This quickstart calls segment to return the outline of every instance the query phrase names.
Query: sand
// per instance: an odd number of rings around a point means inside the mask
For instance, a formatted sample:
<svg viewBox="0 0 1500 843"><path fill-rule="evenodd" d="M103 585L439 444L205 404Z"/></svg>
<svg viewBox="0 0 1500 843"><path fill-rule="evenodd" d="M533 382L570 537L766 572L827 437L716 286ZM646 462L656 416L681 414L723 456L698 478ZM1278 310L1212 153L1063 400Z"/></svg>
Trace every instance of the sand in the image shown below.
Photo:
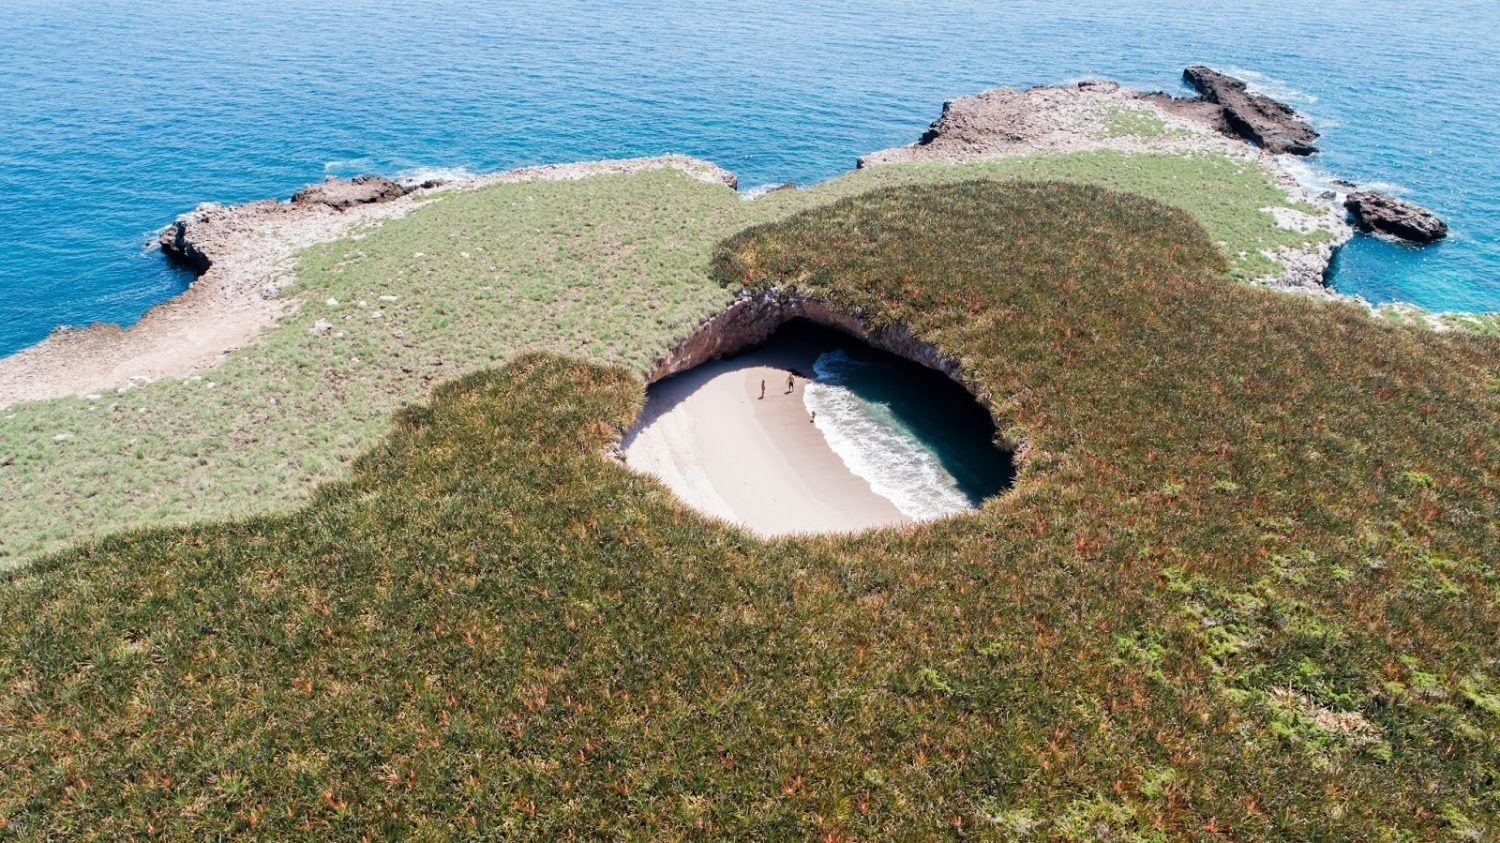
<svg viewBox="0 0 1500 843"><path fill-rule="evenodd" d="M709 363L654 385L642 417L623 443L627 466L660 478L681 498L701 512L744 527L763 537L851 531L907 523L911 520L845 466L810 419L801 397L806 380L799 376L791 393L785 391L788 370L809 373L819 350L808 343L774 342L736 358ZM759 396L762 380L766 386L764 399Z"/></svg>

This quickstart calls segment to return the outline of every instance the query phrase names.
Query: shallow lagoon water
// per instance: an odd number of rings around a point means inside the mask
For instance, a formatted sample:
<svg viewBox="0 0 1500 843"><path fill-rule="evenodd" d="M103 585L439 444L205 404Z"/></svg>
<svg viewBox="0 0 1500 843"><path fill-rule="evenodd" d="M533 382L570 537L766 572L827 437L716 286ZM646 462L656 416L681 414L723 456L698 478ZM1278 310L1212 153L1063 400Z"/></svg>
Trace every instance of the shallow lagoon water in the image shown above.
<svg viewBox="0 0 1500 843"><path fill-rule="evenodd" d="M0 354L34 343L59 324L130 323L190 280L143 246L152 232L199 202L281 197L326 174L409 173L427 168L477 172L537 163L676 152L699 155L739 173L743 186L824 180L850 168L858 154L914 140L946 100L1000 84L1024 86L1106 75L1139 87L1177 90L1182 66L1203 61L1243 74L1312 115L1326 136L1311 177L1331 175L1385 184L1449 217L1453 239L1420 253L1372 240L1355 241L1337 264L1335 285L1377 301L1404 299L1437 309L1500 310L1500 104L1483 94L1500 59L1500 3L1458 0L1436 11L1429 3L1277 0L1210 7L1185 1L1112 0L1093 4L881 1L709 4L680 0L599 2L349 1L320 8L295 0L159 0L9 0L0 57Z"/></svg>

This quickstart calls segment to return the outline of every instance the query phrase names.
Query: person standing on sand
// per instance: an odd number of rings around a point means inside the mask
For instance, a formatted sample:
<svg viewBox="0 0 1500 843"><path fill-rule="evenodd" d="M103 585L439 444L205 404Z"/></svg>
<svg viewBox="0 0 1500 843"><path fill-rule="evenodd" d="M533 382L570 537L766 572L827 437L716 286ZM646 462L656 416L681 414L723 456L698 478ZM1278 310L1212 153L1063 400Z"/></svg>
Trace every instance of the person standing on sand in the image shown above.
<svg viewBox="0 0 1500 843"><path fill-rule="evenodd" d="M785 394L789 394L793 392L795 385L795 375L789 372L787 379L787 389Z"/></svg>
<svg viewBox="0 0 1500 843"><path fill-rule="evenodd" d="M760 388L760 400L764 399L766 388L766 381L762 378Z"/></svg>

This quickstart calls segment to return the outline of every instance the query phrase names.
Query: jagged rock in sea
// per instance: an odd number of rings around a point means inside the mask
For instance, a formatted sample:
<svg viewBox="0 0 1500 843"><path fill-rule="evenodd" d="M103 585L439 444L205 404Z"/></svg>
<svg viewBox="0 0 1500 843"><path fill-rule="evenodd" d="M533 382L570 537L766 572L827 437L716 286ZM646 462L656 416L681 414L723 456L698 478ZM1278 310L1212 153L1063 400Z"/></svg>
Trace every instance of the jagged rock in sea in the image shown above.
<svg viewBox="0 0 1500 843"><path fill-rule="evenodd" d="M1448 227L1436 214L1418 205L1381 193L1370 191L1363 191L1349 194L1344 203L1361 231L1387 235L1418 244L1428 244L1442 239L1448 235Z"/></svg>
<svg viewBox="0 0 1500 843"><path fill-rule="evenodd" d="M1267 96L1250 92L1245 82L1204 66L1191 66L1184 70L1184 79L1200 92L1203 100L1221 106L1224 122L1238 134L1271 152L1306 156L1318 152L1315 142L1319 136L1309 123L1289 106Z"/></svg>
<svg viewBox="0 0 1500 843"><path fill-rule="evenodd" d="M337 210L343 210L356 205L388 201L405 195L409 189L385 177L365 175L348 180L331 177L320 183L309 185L295 193L290 201L294 204L322 204Z"/></svg>

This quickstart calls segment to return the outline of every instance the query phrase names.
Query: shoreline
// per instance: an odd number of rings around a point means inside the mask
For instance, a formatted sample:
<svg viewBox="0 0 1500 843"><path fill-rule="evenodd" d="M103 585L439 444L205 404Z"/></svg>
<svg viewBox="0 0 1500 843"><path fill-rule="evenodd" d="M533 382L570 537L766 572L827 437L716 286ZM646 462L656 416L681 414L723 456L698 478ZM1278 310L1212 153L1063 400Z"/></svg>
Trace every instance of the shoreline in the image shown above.
<svg viewBox="0 0 1500 843"><path fill-rule="evenodd" d="M698 513L743 527L763 538L853 531L915 523L842 461L807 412L803 393L821 348L806 340L782 340L731 358L717 360L653 384L642 415L620 445L624 463L633 470L656 477ZM787 371L800 372L791 393L784 391ZM767 385L764 397L759 396L761 381Z"/></svg>
<svg viewBox="0 0 1500 843"><path fill-rule="evenodd" d="M501 183L566 180L670 168L706 182L737 188L735 176L711 163L677 154L652 157L534 166L423 185L393 196L341 205L264 200L236 205L202 204L173 224L192 227L184 247L207 267L182 293L151 308L129 329L105 322L81 328L61 327L40 342L0 359L0 408L23 402L125 389L137 383L188 376L211 369L228 354L249 344L301 305L295 296L281 296L294 277L297 253L310 246L359 234L387 220L400 218L436 199L441 190L475 190ZM1406 303L1373 306L1362 298L1332 290L1326 277L1338 249L1356 233L1332 196L1314 197L1279 156L1223 132L1197 101L1138 91L1107 81L1089 81L1066 86L1040 86L1025 90L996 88L944 104L943 115L917 143L870 153L857 159L855 170L911 162L959 163L980 159L1108 150L1141 155L1220 155L1257 165L1296 203L1317 208L1318 214L1290 208L1269 209L1282 229L1329 232L1329 242L1265 252L1282 270L1257 282L1276 289L1394 311L1440 330L1446 327L1438 315ZM1141 119L1144 129L1122 131Z"/></svg>
<svg viewBox="0 0 1500 843"><path fill-rule="evenodd" d="M1363 299L1338 292L1326 282L1336 251L1356 234L1339 207L1340 196L1314 197L1279 156L1236 135L1226 134L1217 113L1206 110L1202 100L1174 98L1162 92L1142 92L1109 80L1090 80L1062 86L1037 86L1027 89L995 88L945 103L941 115L918 143L872 152L857 159L859 169L914 162L953 163L1010 157L1112 151L1127 155L1217 155L1249 163L1265 172L1292 202L1316 208L1316 214L1287 208L1269 209L1279 227L1301 232L1327 231L1331 241L1309 247L1278 250L1265 254L1281 267L1280 273L1255 279L1257 283L1279 290L1363 303Z"/></svg>
<svg viewBox="0 0 1500 843"><path fill-rule="evenodd" d="M345 206L263 200L234 205L203 203L168 226L191 226L191 257L208 265L183 292L152 307L129 329L110 322L81 327L60 327L42 341L0 359L0 408L24 402L126 389L138 383L192 375L212 368L227 355L248 344L298 307L298 300L280 295L294 279L296 256L307 247L347 237L354 237L387 220L401 218L435 200L439 191L479 189L497 184L537 181L570 181L599 175L673 169L703 181L735 187L734 176L714 165L680 155L533 166L421 186L396 196Z"/></svg>

